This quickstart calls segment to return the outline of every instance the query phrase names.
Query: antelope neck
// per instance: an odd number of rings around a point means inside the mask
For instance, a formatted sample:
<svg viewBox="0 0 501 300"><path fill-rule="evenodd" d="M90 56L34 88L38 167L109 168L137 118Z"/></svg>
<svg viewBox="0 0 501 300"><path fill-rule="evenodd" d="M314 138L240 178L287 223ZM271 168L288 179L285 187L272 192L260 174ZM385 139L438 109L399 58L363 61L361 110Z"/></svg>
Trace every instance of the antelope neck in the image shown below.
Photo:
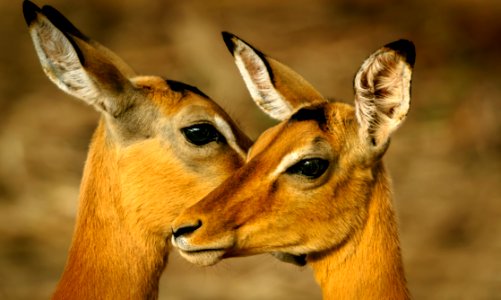
<svg viewBox="0 0 501 300"><path fill-rule="evenodd" d="M147 239L124 222L120 204L120 187L117 175L116 161L113 147L107 144L105 134L106 130L102 120L94 135L88 156L81 185L78 214L72 242L64 272L54 294L52 299L156 299L158 294L158 284L160 276L167 262L167 247L154 240Z"/></svg>
<svg viewBox="0 0 501 300"><path fill-rule="evenodd" d="M349 238L347 242L338 248L318 254L308 255L308 261L315 274L316 280L320 284L324 300L337 299L409 299L410 296L407 289L398 237L398 231L392 204L390 181L387 177L382 163L377 169L376 181L368 197L368 217L363 227Z"/></svg>

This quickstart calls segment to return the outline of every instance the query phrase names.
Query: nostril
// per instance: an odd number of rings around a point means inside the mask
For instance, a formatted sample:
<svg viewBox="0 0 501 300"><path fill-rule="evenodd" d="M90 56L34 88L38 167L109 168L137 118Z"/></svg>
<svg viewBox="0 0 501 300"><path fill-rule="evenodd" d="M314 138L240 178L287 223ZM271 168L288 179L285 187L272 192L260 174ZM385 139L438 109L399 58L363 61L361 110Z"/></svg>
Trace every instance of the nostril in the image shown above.
<svg viewBox="0 0 501 300"><path fill-rule="evenodd" d="M201 220L197 220L194 224L185 224L178 227L172 229L172 233L174 237L175 238L176 238L182 235L188 234L193 232L202 226L202 224Z"/></svg>

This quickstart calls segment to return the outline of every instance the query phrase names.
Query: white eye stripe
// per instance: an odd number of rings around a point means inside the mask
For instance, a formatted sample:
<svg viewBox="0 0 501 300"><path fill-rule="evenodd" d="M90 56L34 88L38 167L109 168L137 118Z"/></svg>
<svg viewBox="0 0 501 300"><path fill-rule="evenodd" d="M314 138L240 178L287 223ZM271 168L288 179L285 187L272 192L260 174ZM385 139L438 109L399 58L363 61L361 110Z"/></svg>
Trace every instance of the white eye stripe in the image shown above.
<svg viewBox="0 0 501 300"><path fill-rule="evenodd" d="M241 149L236 141L235 135L234 135L230 125L223 119L219 116L215 116L214 118L217 129L221 131L231 148L232 147L244 160L246 157L246 152Z"/></svg>
<svg viewBox="0 0 501 300"><path fill-rule="evenodd" d="M307 148L305 149L300 149L294 152L289 153L283 157L279 164L278 165L273 172L270 173L271 177L275 178L286 171L287 169L299 161L305 156L309 149Z"/></svg>

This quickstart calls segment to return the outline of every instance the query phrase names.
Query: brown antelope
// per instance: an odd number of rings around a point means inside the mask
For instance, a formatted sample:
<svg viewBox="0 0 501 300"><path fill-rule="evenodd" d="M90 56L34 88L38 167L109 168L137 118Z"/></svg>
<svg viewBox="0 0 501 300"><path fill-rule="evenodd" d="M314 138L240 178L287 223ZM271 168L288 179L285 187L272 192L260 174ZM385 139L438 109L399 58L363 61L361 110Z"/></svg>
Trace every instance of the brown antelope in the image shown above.
<svg viewBox="0 0 501 300"><path fill-rule="evenodd" d="M277 61L266 56L235 36L223 32L223 36L255 103L266 113L282 122L263 133L254 144L243 167L202 200L183 211L173 224L173 242L184 258L193 263L201 265L212 265L224 258L278 251L298 256L305 255L306 262L313 268L317 281L321 286L324 299L409 299L400 251L397 225L392 204L391 183L381 159L388 148L390 135L401 125L409 110L411 77L415 56L414 46L410 41L401 40L388 44L374 53L363 63L354 80L355 106L337 102L329 102L299 75Z"/></svg>
<svg viewBox="0 0 501 300"><path fill-rule="evenodd" d="M53 299L157 299L159 278L167 263L172 222L182 208L200 199L218 185L244 163L246 152L251 143L219 106L196 88L188 85L154 76L138 76L111 51L85 36L51 6L38 7L30 1L24 1L23 12L37 53L45 73L59 88L93 106L102 116L91 143L82 180L77 219L65 269L54 294Z"/></svg>

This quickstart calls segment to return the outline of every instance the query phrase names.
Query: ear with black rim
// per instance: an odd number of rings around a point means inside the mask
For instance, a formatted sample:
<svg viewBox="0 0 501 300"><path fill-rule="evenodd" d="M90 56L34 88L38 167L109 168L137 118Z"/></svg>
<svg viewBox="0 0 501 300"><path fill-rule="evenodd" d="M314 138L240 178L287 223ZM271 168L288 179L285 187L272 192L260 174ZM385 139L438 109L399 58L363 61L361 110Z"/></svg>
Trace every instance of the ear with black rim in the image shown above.
<svg viewBox="0 0 501 300"><path fill-rule="evenodd" d="M74 25L55 9L49 6L40 8L30 1L26 0L23 3L23 13L38 56L45 74L61 89L69 94L78 98L93 106L100 111L116 116L128 108L132 103L133 97L125 97L126 92L133 90L133 86L127 78L135 73L119 57L103 46L89 39L77 29Z"/></svg>
<svg viewBox="0 0 501 300"><path fill-rule="evenodd" d="M281 63L267 56L244 41L231 33L223 32L222 34L225 44L234 57L235 62L254 101L261 109L271 117L278 120L285 120L302 107L313 105L326 102L322 95L297 73Z"/></svg>
<svg viewBox="0 0 501 300"><path fill-rule="evenodd" d="M393 132L400 126L406 117L410 106L410 96L412 72L415 60L415 48L413 43L407 40L399 40L386 45L372 54L369 58L366 59L357 73L354 80L355 100L357 118L360 126L360 137L371 146L380 149L384 148Z"/></svg>

